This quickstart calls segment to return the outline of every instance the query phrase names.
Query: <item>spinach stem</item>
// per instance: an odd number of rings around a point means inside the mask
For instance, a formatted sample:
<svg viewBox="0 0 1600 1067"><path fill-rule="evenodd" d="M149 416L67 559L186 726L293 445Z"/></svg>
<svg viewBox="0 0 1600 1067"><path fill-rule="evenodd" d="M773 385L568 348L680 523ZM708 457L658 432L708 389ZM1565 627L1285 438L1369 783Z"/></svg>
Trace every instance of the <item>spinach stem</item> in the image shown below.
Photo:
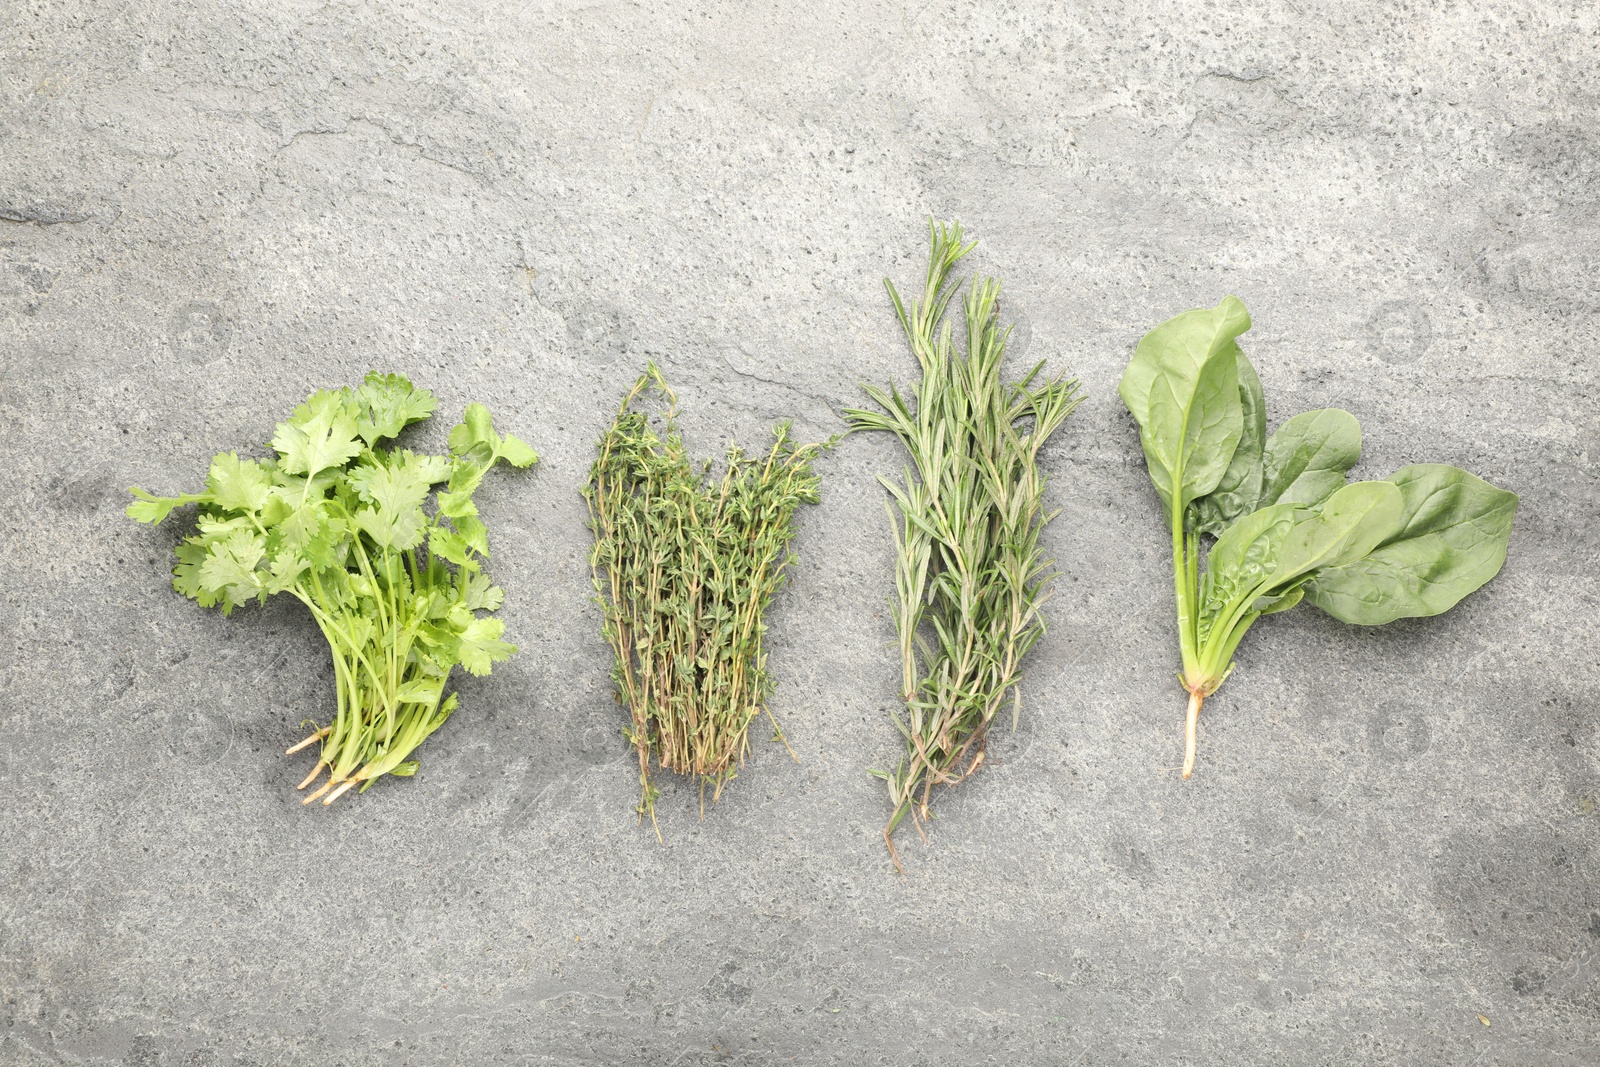
<svg viewBox="0 0 1600 1067"><path fill-rule="evenodd" d="M1185 685L1192 688L1200 681L1201 673L1197 643L1197 583L1195 579L1197 559L1190 559L1185 535L1183 512L1175 505L1180 498L1180 478L1174 478L1171 534L1178 627Z"/></svg>

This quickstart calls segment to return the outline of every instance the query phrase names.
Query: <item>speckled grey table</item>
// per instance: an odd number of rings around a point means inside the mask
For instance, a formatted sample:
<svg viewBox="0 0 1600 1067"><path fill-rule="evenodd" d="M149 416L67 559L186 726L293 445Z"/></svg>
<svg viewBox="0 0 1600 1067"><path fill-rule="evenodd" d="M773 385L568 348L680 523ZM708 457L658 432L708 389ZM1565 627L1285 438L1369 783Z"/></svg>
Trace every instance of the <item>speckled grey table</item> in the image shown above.
<svg viewBox="0 0 1600 1067"><path fill-rule="evenodd" d="M1596 733L1600 375L1600 13L1587 3L803 4L15 1L0 8L0 822L0 1064L183 1065L539 1064L1600 1065L1600 739ZM930 847L907 841L908 877L894 876L877 834L887 804L867 769L895 756L890 539L875 476L901 463L890 440L853 437L825 461L824 501L804 515L793 579L771 618L776 710L801 760L765 742L704 823L691 789L662 796L663 845L641 826L587 581L580 486L599 430L647 357L681 388L687 433L707 453L789 414L808 437L832 434L857 382L911 374L879 278L915 279L928 215L961 218L983 243L972 264L1005 277L1021 355L1081 374L1089 399L1046 455L1061 516L1047 537L1064 573L1025 685L1022 728L997 740L991 766L944 802ZM422 772L326 810L294 803L306 762L280 753L331 700L321 638L294 605L205 613L166 587L174 529L148 530L121 517L127 484L172 492L198 483L213 452L264 442L290 404L375 366L400 370L439 393L448 416L476 398L544 454L533 473L498 473L481 494L519 656L486 680L462 679L463 711L421 751ZM1338 404L1363 420L1367 476L1420 460L1455 462L1523 495L1507 570L1448 616L1368 631L1302 609L1256 627L1226 690L1207 705L1197 777L1178 781L1181 723L1164 533L1116 381L1136 339L1159 319L1233 291L1247 302L1272 417Z"/></svg>

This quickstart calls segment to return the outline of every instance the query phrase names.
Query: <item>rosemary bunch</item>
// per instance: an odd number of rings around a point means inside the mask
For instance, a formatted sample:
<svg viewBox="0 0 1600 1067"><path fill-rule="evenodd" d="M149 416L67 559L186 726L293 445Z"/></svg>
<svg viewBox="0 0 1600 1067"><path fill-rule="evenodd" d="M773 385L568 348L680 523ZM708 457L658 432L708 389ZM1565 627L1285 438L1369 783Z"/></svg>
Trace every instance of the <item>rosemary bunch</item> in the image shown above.
<svg viewBox="0 0 1600 1067"><path fill-rule="evenodd" d="M1001 370L1009 328L1000 328L997 313L1001 287L997 279L974 279L965 298L965 352L957 350L945 312L957 288L950 271L976 244L963 244L961 226L930 224L931 250L923 293L909 311L891 282L884 280L923 377L906 398L895 388L863 387L879 410L849 409L843 413L854 429L889 431L898 437L911 457L901 483L880 478L891 494L897 554L894 613L901 655L906 716L894 718L906 742L906 754L894 771L872 771L887 782L893 812L882 832L895 866L904 872L891 835L909 813L922 836L934 784L956 785L982 765L986 732L1010 690L1020 713L1020 660L1046 628L1040 610L1056 572L1040 551L1039 534L1055 513L1045 511L1038 452L1080 401L1077 380L1041 378L1042 362L1012 384L1002 383Z"/></svg>
<svg viewBox="0 0 1600 1067"><path fill-rule="evenodd" d="M653 362L628 393L614 421L601 438L585 495L595 541L589 560L603 617L602 633L613 649L616 696L632 713L627 735L638 756L642 794L639 812L654 819L653 767L685 774L712 785L714 802L748 751L747 728L772 691L762 644L764 611L783 582L798 506L819 500L812 460L827 444L798 445L791 439L789 422L778 424L770 452L754 458L731 446L722 478L712 479L709 462L696 466L686 453L675 422L677 400ZM667 403L664 442L636 403L654 389Z"/></svg>

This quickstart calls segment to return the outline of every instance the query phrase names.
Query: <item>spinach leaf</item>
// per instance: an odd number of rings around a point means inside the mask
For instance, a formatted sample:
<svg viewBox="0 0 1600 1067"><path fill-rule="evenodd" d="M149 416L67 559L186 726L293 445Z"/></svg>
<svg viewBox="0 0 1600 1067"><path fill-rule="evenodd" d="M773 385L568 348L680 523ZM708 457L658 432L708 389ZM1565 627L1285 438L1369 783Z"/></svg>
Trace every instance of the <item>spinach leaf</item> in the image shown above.
<svg viewBox="0 0 1600 1067"><path fill-rule="evenodd" d="M1321 571L1305 590L1312 604L1343 622L1376 626L1403 617L1431 616L1444 612L1495 576L1503 565L1518 498L1465 471L1447 465L1425 464L1406 467L1389 478L1403 497L1402 526L1365 557Z"/></svg>
<svg viewBox="0 0 1600 1067"><path fill-rule="evenodd" d="M1284 544L1305 510L1291 504L1280 504L1256 511L1228 528L1211 549L1199 585L1198 644L1204 648L1221 621L1252 605L1272 587L1284 583L1278 580Z"/></svg>
<svg viewBox="0 0 1600 1067"><path fill-rule="evenodd" d="M1212 639L1220 630L1232 632L1247 611L1285 610L1291 603L1272 603L1258 607L1260 598L1284 599L1318 569L1360 559L1401 528L1403 508L1400 490L1389 482L1359 482L1341 489L1317 509L1282 503L1256 511L1227 530L1210 552L1200 587L1199 642L1203 659L1226 663L1219 649L1229 636Z"/></svg>
<svg viewBox="0 0 1600 1067"><path fill-rule="evenodd" d="M1361 433L1358 421L1348 412L1338 409L1323 409L1303 413L1288 420L1269 439L1266 446L1261 504L1284 502L1312 505L1320 503L1345 484L1345 474L1359 460L1361 452Z"/></svg>
<svg viewBox="0 0 1600 1067"><path fill-rule="evenodd" d="M1122 378L1118 391L1140 425L1142 443L1150 474L1169 516L1182 516L1190 502L1215 490L1227 472L1244 430L1235 338L1250 328L1250 319L1242 303L1230 295L1214 309L1189 311L1172 319L1144 337Z"/></svg>
<svg viewBox="0 0 1600 1067"><path fill-rule="evenodd" d="M1194 502L1198 532L1218 537L1233 521L1257 508L1264 481L1263 457L1266 434L1265 405L1262 383L1250 362L1241 351L1236 354L1236 361L1243 425L1241 438L1223 478L1212 492Z"/></svg>
<svg viewBox="0 0 1600 1067"><path fill-rule="evenodd" d="M1335 492L1316 508L1306 510L1286 538L1279 562L1280 576L1287 577L1307 574L1322 568L1339 566L1362 558L1401 529L1404 520L1402 494L1394 484L1384 481L1364 481L1348 485Z"/></svg>

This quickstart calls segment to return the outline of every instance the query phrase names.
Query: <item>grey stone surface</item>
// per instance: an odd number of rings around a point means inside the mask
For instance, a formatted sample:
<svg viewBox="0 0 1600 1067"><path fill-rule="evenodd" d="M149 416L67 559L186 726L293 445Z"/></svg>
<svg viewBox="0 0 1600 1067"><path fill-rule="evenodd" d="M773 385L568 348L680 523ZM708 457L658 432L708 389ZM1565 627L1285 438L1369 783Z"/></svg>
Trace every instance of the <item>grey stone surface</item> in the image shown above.
<svg viewBox="0 0 1600 1067"><path fill-rule="evenodd" d="M1600 737L1596 733L1600 250L1600 20L1592 3L798 4L15 0L0 9L0 712L0 1063L160 1065L563 1064L1600 1065ZM992 766L943 801L930 845L907 841L908 876L895 877L877 837L887 803L866 769L894 759L890 543L876 475L901 463L891 441L854 437L824 461L824 501L804 516L793 579L771 618L776 711L801 759L765 743L702 823L692 789L666 790L660 843L641 825L588 589L580 487L600 428L647 357L680 387L688 435L708 454L789 414L807 437L832 433L858 382L911 374L879 278L917 276L927 216L959 217L983 243L972 264L1005 277L1024 355L1082 375L1089 398L1046 455L1061 516L1047 536L1064 574L1029 669L1021 729L997 739ZM447 415L479 399L544 455L534 472L497 474L482 494L518 656L488 679L462 679L463 711L421 750L422 772L326 810L294 803L305 760L280 753L331 701L321 638L294 605L206 613L166 586L176 526L153 531L122 518L128 484L171 492L197 485L213 452L253 446L311 388L354 382L369 366L399 370L440 394ZM1363 420L1368 476L1421 460L1458 463L1523 495L1508 567L1446 617L1356 630L1304 608L1259 625L1205 719L1197 777L1178 781L1182 715L1162 523L1114 384L1138 336L1162 318L1233 291L1247 302L1272 418L1339 404Z"/></svg>

